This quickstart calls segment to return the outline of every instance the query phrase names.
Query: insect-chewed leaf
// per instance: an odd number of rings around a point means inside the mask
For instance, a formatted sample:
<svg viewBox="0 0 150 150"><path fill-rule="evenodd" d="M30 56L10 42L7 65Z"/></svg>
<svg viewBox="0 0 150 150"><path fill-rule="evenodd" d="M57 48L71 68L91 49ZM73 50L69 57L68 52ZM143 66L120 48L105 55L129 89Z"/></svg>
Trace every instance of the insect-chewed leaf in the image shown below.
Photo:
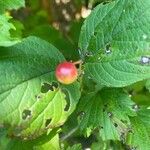
<svg viewBox="0 0 150 150"><path fill-rule="evenodd" d="M130 123L129 116L136 116L136 114L132 108L134 104L131 100L128 95L121 90L116 91L116 89L110 89L108 90L103 90L99 93L97 93L87 94L85 97L81 98L80 102L78 106L78 111L80 112L84 112L81 119L80 127L81 131L82 131L86 132L87 128L94 129L98 128L100 131L100 136L101 136L103 140L111 140L109 139L116 140L121 140L122 132L125 136L127 134L128 126Z"/></svg>
<svg viewBox="0 0 150 150"><path fill-rule="evenodd" d="M150 74L150 49L149 45L150 37L150 32L149 28L150 24L150 0L117 0L113 2L105 5L101 4L96 7L88 18L87 18L82 27L79 41L79 45L81 54L81 57L85 59L85 74L90 77L96 82L104 86L110 87L121 87L126 86L139 81L149 78ZM91 55L87 57L87 53L91 53Z"/></svg>
<svg viewBox="0 0 150 150"><path fill-rule="evenodd" d="M135 148L141 150L149 150L150 148L149 142L150 140L150 110L146 109L145 110L141 110L138 112L138 116L133 118L131 118L132 130L132 132L128 133L128 135L126 139L126 144L128 144L131 148Z"/></svg>
<svg viewBox="0 0 150 150"><path fill-rule="evenodd" d="M14 139L8 138L7 133L8 132L3 132L3 134L0 138L0 148L3 150L13 150L11 149L16 150L20 149L23 150L27 150L31 149L42 150L48 149L49 150L60 150L59 141L58 129L53 130L51 133L47 134L49 135L45 134L35 139L31 140L20 140L13 138Z"/></svg>
<svg viewBox="0 0 150 150"><path fill-rule="evenodd" d="M65 86L57 85L54 72L57 65L61 62L65 60L62 54L53 46L47 42L38 38L34 37L30 37L25 39L20 43L11 47L5 48L0 48L0 71L1 69L0 78L0 124L11 128L12 134L24 138L33 138L37 137L46 132L48 128L52 129L59 126L63 124L74 109L78 101L80 95L79 88L79 84L75 83L71 85ZM66 106L69 101L69 106L67 110L65 110ZM63 92L65 89L65 93Z"/></svg>

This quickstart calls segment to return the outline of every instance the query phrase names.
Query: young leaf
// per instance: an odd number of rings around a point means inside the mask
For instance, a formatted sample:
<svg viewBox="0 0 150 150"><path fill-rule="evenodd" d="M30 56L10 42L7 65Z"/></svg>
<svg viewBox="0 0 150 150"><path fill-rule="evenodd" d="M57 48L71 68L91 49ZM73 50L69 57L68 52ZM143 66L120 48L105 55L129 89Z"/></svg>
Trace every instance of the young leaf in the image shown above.
<svg viewBox="0 0 150 150"><path fill-rule="evenodd" d="M21 7L24 7L25 5L25 1L23 0L12 0L14 1L10 0L1 0L0 3L0 13L2 13L7 10L10 9L8 10L13 9L17 9Z"/></svg>
<svg viewBox="0 0 150 150"><path fill-rule="evenodd" d="M19 39L12 38L10 34L10 30L13 29L11 30L16 30L15 26L11 23L10 24L9 19L12 17L5 15L0 15L0 46L4 46L7 47L15 44L20 41L19 40Z"/></svg>
<svg viewBox="0 0 150 150"><path fill-rule="evenodd" d="M139 112L137 117L131 118L132 130L132 132L128 134L126 141L127 144L131 147L133 147L140 150L149 150L150 148L149 142L150 140L150 110L143 110Z"/></svg>
<svg viewBox="0 0 150 150"><path fill-rule="evenodd" d="M58 86L55 76L54 72L57 65L61 62L65 60L63 56L55 47L41 39L34 37L30 37L25 39L20 43L11 47L5 48L0 48L0 70L2 71L0 74L0 124L10 126L13 135L18 136L24 138L34 138L46 132L48 128L52 129L63 124L74 109L78 101L80 95L79 88L79 84L75 83L71 85L65 86Z"/></svg>
<svg viewBox="0 0 150 150"><path fill-rule="evenodd" d="M107 140L111 139L116 140L120 140L120 137L122 133L126 134L128 126L130 123L129 116L135 116L136 114L132 108L133 104L134 104L131 100L128 95L121 90L112 89L110 90L103 90L99 93L89 94L82 99L81 100L78 107L79 108L78 112L84 112L80 125L81 130L85 130L84 131L88 128L94 129L98 127L100 130L100 136L101 134L103 140Z"/></svg>
<svg viewBox="0 0 150 150"><path fill-rule="evenodd" d="M123 87L142 80L149 78L150 74L150 52L149 48L150 34L149 26L150 26L150 0L117 0L105 5L101 4L96 7L88 18L87 18L82 27L79 42L81 57L86 61L85 70L85 74L89 75L94 81L104 86L119 87ZM88 55L88 58L84 57Z"/></svg>

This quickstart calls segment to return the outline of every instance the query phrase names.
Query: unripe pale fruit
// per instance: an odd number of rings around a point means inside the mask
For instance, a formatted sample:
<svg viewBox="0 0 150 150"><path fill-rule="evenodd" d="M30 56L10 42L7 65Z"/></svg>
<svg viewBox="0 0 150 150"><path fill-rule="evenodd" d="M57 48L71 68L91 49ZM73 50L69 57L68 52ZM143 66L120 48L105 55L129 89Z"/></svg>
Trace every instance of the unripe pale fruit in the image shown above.
<svg viewBox="0 0 150 150"><path fill-rule="evenodd" d="M69 62L63 62L61 63L57 66L55 74L58 81L64 84L70 84L74 82L77 78L78 76L78 72L76 67L73 63Z"/></svg>

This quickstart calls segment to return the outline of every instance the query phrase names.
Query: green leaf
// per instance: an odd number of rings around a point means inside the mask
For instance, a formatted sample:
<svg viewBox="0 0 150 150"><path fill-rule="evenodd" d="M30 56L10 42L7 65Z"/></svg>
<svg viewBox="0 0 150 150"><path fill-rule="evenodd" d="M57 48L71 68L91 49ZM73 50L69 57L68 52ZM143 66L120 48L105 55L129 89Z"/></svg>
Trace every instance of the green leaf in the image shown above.
<svg viewBox="0 0 150 150"><path fill-rule="evenodd" d="M133 101L138 105L141 106L146 106L144 107L149 106L150 106L150 102L149 97L150 99L150 93L149 91L145 89L146 81L145 79L144 81L138 82L129 86L126 88L130 94L130 97L131 95Z"/></svg>
<svg viewBox="0 0 150 150"><path fill-rule="evenodd" d="M99 150L99 149L103 150L104 149L104 145L102 144L104 144L102 140L101 142L96 142L92 143L91 148L91 150Z"/></svg>
<svg viewBox="0 0 150 150"><path fill-rule="evenodd" d="M15 26L16 29L14 30L10 30L10 32L11 36L19 39L22 39L22 31L24 30L24 26L20 21L13 19L11 19L11 23Z"/></svg>
<svg viewBox="0 0 150 150"><path fill-rule="evenodd" d="M82 148L81 144L76 144L71 147L68 147L67 150L82 150Z"/></svg>
<svg viewBox="0 0 150 150"><path fill-rule="evenodd" d="M150 38L150 32L149 28L150 24L150 0L142 0L117 0L113 2L105 5L101 4L96 7L88 18L87 18L82 27L79 41L80 53L82 59L86 62L85 67L85 74L90 77L96 82L103 86L120 87L126 86L139 81L149 78L150 74L149 58L150 56L149 44Z"/></svg>
<svg viewBox="0 0 150 150"><path fill-rule="evenodd" d="M25 5L25 1L23 0L12 0L14 1L10 0L1 0L0 3L0 13L2 13L7 10L10 9L8 10L13 9L17 9L21 7L24 7Z"/></svg>
<svg viewBox="0 0 150 150"><path fill-rule="evenodd" d="M34 37L30 37L25 39L20 43L11 47L5 48L0 48L0 70L4 70L0 74L0 124L5 125L10 128L11 133L22 138L34 138L46 132L48 128L52 129L61 125L65 122L67 118L72 112L74 110L80 96L79 86L78 82L67 86L57 85L55 77L55 69L57 65L61 62L65 60L62 54L53 46L47 42L38 38Z"/></svg>
<svg viewBox="0 0 150 150"><path fill-rule="evenodd" d="M128 134L126 141L129 146L130 144L130 147L134 147L140 150L149 150L150 148L149 142L150 140L150 110L143 110L139 112L137 117L131 118L132 128L132 132Z"/></svg>
<svg viewBox="0 0 150 150"><path fill-rule="evenodd" d="M19 150L17 149L26 150L32 149L37 150L58 150L60 149L59 144L59 137L57 133L58 132L58 128L57 130L53 130L50 134L47 135L45 134L38 138L33 140L23 140L12 138L14 139L8 138L7 133L8 132L3 133L3 135L0 140L0 148L3 150Z"/></svg>
<svg viewBox="0 0 150 150"><path fill-rule="evenodd" d="M134 95L133 93L132 99L135 103L136 101L136 104L144 106L145 105L146 106L150 106L150 93L146 92L148 93L144 92L146 93L139 94L135 93Z"/></svg>
<svg viewBox="0 0 150 150"><path fill-rule="evenodd" d="M10 46L15 44L20 41L19 40L19 39L12 38L10 34L10 30L13 29L11 30L16 30L15 26L11 23L8 21L12 18L10 16L4 15L0 15L0 34L1 32L0 39L0 46L7 46L5 47Z"/></svg>
<svg viewBox="0 0 150 150"><path fill-rule="evenodd" d="M59 135L58 134L56 135L48 142L38 146L34 146L34 149L37 150L60 150L59 141Z"/></svg>
<svg viewBox="0 0 150 150"><path fill-rule="evenodd" d="M98 127L100 130L100 136L101 134L103 140L107 140L111 139L116 140L120 140L120 137L122 133L126 134L128 126L130 123L129 116L135 116L136 114L132 108L133 104L134 104L126 93L125 93L121 90L111 89L109 90L103 90L99 93L95 93L89 94L81 99L78 107L78 111L80 112L84 112L80 125L81 130L86 131L88 127L89 128L94 129Z"/></svg>
<svg viewBox="0 0 150 150"><path fill-rule="evenodd" d="M107 141L105 142L101 140L100 140L97 142L92 143L91 148L91 150L111 150L109 149L116 150L125 150L125 149L122 144L121 142L117 141Z"/></svg>
<svg viewBox="0 0 150 150"><path fill-rule="evenodd" d="M108 111L113 113L113 115L117 117L119 120L126 121L129 123L130 121L128 116L135 116L136 114L133 109L132 107L136 104L131 100L131 99L127 93L126 93L121 89L111 89L113 90L108 90L102 91L102 92L101 96L103 100L107 105L108 103L107 109Z"/></svg>

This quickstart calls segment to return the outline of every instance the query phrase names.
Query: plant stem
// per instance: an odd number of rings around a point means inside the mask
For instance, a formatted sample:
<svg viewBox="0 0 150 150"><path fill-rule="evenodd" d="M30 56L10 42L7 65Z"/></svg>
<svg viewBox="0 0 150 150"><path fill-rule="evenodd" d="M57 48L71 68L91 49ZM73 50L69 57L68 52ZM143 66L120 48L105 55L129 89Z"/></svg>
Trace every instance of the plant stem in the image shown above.
<svg viewBox="0 0 150 150"><path fill-rule="evenodd" d="M67 139L78 130L79 127L78 126L74 128L68 133L61 138L61 142L65 141Z"/></svg>
<svg viewBox="0 0 150 150"><path fill-rule="evenodd" d="M79 60L73 63L75 65L84 63L82 61L82 60Z"/></svg>

